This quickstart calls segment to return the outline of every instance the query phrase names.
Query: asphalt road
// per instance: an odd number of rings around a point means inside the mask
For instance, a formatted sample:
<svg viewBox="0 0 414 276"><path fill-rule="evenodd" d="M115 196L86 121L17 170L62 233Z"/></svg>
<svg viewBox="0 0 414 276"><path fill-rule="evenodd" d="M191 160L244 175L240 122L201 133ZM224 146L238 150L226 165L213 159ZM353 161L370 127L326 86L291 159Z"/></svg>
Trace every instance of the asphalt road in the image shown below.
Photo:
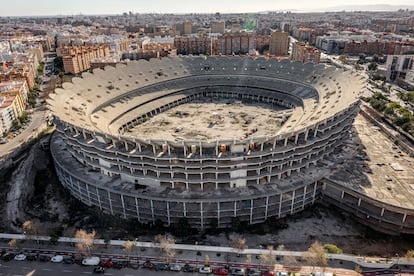
<svg viewBox="0 0 414 276"><path fill-rule="evenodd" d="M46 262L32 261L34 262L24 261L17 261L13 260L8 262L0 261L0 275L15 276L53 276L60 275L58 276L73 275L88 275L93 274L93 267L83 266L76 264L69 264ZM203 275L196 273L175 272L169 271L159 271L149 270L141 268L137 269L126 268L118 269L110 268L105 270L105 275L124 276L140 275L151 276L174 275L180 276L181 275Z"/></svg>

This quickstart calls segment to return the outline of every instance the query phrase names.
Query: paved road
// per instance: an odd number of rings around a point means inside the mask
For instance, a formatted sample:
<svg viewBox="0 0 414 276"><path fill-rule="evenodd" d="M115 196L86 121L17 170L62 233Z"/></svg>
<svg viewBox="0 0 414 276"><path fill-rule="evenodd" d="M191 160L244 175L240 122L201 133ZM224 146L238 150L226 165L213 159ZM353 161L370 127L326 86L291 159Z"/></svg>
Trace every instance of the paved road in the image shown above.
<svg viewBox="0 0 414 276"><path fill-rule="evenodd" d="M81 275L88 275L93 274L93 267L82 266L75 264L70 265L70 264L43 262L36 261L32 262L24 261L15 261L13 260L9 262L0 261L0 275L17 276L53 276L60 275L58 276ZM157 271L153 271L140 268L136 269L127 268L117 269L110 268L106 270L104 275L125 276L139 275L152 276L159 276L172 274L177 276L182 275L188 275L187 273L181 272Z"/></svg>

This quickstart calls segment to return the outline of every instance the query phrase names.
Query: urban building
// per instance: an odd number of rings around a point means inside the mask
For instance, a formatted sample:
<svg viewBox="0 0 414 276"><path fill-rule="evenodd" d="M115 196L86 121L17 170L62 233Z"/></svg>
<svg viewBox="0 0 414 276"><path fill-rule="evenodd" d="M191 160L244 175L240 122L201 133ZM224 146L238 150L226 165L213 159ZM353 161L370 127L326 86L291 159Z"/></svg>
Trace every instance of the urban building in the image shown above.
<svg viewBox="0 0 414 276"><path fill-rule="evenodd" d="M93 59L106 57L110 55L110 49L109 45L105 44L104 45L94 46L65 46L57 49L58 55L63 57L63 61L64 67L65 72L73 74L78 74L91 68L90 63Z"/></svg>
<svg viewBox="0 0 414 276"><path fill-rule="evenodd" d="M269 54L275 56L281 56L288 55L289 41L289 36L287 32L277 31L275 31L271 33L271 34L269 46Z"/></svg>
<svg viewBox="0 0 414 276"><path fill-rule="evenodd" d="M0 94L0 135L2 135L10 129L14 120L15 120L21 115L23 111L21 110L17 100L16 101L17 96L13 95L10 95L4 96Z"/></svg>
<svg viewBox="0 0 414 276"><path fill-rule="evenodd" d="M225 22L223 21L213 21L209 24L211 24L210 29L211 27L211 33L215 33L224 34L225 32Z"/></svg>
<svg viewBox="0 0 414 276"><path fill-rule="evenodd" d="M386 68L387 74L386 72L386 77L388 81L406 81L412 83L413 81L412 77L414 68L414 54L410 54L406 55L391 55L387 56Z"/></svg>
<svg viewBox="0 0 414 276"><path fill-rule="evenodd" d="M291 59L294 61L300 61L304 63L307 62L319 63L320 61L321 52L316 48L308 45L308 44L301 42L297 42L293 43L292 48Z"/></svg>

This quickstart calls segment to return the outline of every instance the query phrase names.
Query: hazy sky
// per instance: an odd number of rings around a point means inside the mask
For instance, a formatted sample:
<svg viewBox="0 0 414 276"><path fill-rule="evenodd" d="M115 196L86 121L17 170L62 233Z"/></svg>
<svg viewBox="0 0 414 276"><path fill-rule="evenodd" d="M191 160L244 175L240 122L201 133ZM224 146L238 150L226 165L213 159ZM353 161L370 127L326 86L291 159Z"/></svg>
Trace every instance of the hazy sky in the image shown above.
<svg viewBox="0 0 414 276"><path fill-rule="evenodd" d="M131 11L135 13L146 13L150 12L161 13L201 13L220 12L224 13L231 12L250 12L274 10L281 10L294 9L302 11L319 10L324 10L333 6L344 5L362 5L381 4L404 5L413 5L414 1L410 0L379 1L377 0L345 0L338 2L330 0L237 0L155 0L54 0L0 0L0 16L50 15L65 15L88 14L119 14L125 12Z"/></svg>

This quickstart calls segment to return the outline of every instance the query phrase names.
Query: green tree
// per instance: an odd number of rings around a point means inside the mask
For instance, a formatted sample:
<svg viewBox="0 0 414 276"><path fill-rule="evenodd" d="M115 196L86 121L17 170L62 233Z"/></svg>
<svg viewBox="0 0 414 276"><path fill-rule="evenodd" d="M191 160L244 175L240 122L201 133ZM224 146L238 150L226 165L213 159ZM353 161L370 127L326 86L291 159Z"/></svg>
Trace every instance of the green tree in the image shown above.
<svg viewBox="0 0 414 276"><path fill-rule="evenodd" d="M336 245L332 244L324 244L323 248L329 253L332 254L341 254L343 253L342 249L338 248Z"/></svg>
<svg viewBox="0 0 414 276"><path fill-rule="evenodd" d="M372 62L370 64L369 62L368 69L369 71L373 71L377 70L378 65L376 64L378 63Z"/></svg>

